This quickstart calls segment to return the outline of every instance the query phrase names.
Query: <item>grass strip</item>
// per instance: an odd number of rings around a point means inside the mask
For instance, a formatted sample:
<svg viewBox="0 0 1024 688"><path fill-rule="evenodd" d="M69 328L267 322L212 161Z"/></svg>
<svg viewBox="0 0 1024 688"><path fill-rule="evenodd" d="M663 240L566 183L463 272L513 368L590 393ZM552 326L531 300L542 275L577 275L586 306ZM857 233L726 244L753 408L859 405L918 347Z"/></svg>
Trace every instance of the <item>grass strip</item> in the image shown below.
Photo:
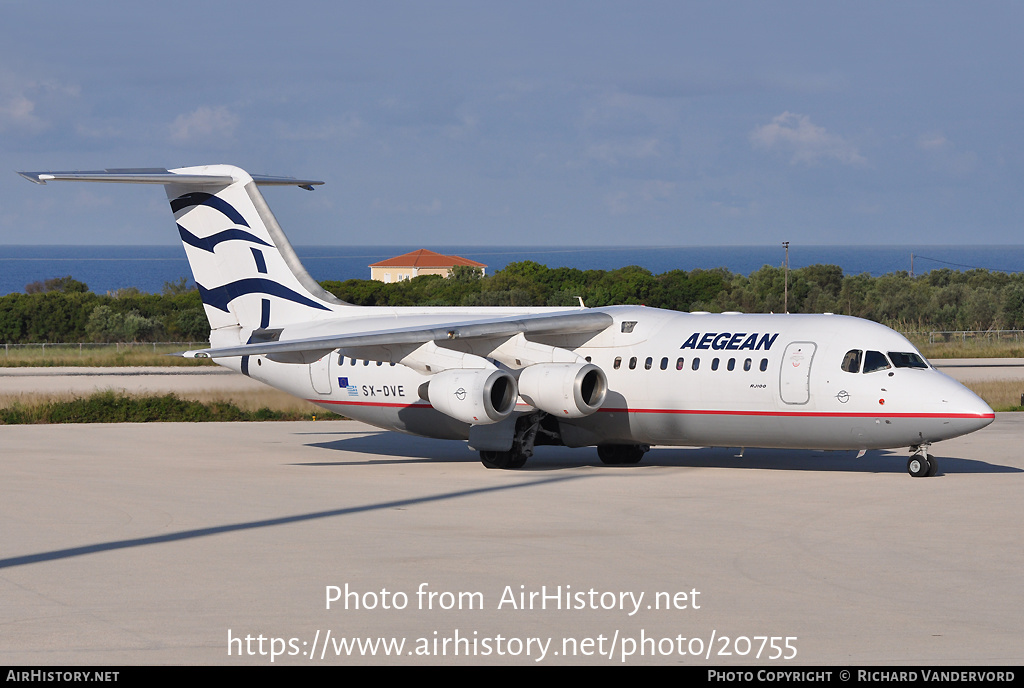
<svg viewBox="0 0 1024 688"><path fill-rule="evenodd" d="M78 397L68 400L55 400L32 404L14 403L0 410L0 424L106 423L160 422L280 421L342 419L342 417L327 411L312 413L277 411L264 407L251 411L243 410L231 402L217 401L206 403L183 399L174 394L139 396L105 390L84 398Z"/></svg>

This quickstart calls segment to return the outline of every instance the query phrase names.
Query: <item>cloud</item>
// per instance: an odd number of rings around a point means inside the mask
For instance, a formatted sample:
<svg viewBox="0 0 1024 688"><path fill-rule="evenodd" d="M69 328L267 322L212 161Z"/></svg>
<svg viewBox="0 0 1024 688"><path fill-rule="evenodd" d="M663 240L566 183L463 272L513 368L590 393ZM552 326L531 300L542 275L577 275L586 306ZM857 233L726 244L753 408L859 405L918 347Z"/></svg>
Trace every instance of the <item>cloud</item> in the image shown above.
<svg viewBox="0 0 1024 688"><path fill-rule="evenodd" d="M6 94L0 102L0 129L17 128L38 129L42 124L35 112L35 103L24 95L25 94Z"/></svg>
<svg viewBox="0 0 1024 688"><path fill-rule="evenodd" d="M640 194L641 198L645 201L665 200L670 198L673 194L676 188L676 183L662 180L650 180L643 183L641 187Z"/></svg>
<svg viewBox="0 0 1024 688"><path fill-rule="evenodd" d="M373 199L370 206L375 210L390 214L395 214L429 216L437 215L441 213L443 209L443 204L437 197L428 203L393 203L378 197Z"/></svg>
<svg viewBox="0 0 1024 688"><path fill-rule="evenodd" d="M652 203L670 201L675 194L677 186L675 182L655 179L629 185L631 189L615 191L605 195L604 201L609 213L613 215L623 215L641 212Z"/></svg>
<svg viewBox="0 0 1024 688"><path fill-rule="evenodd" d="M15 130L37 132L46 128L49 123L38 114L40 104L58 107L65 105L68 100L79 96L79 88L50 81L39 81L25 80L7 71L1 71L0 76L0 131Z"/></svg>
<svg viewBox="0 0 1024 688"><path fill-rule="evenodd" d="M710 189L699 195L700 202L709 204L719 216L730 218L745 217L755 215L758 209L758 204L747 195L735 193L728 189Z"/></svg>
<svg viewBox="0 0 1024 688"><path fill-rule="evenodd" d="M814 165L825 159L831 159L844 164L859 165L865 164L866 160L858 151L854 145L839 135L829 133L823 128L812 123L808 116L786 111L774 118L771 123L756 128L750 135L750 140L755 147L767 150L780 150L792 153L791 164Z"/></svg>
<svg viewBox="0 0 1024 688"><path fill-rule="evenodd" d="M224 106L213 107L201 106L191 113L179 115L170 126L171 139L179 143L185 143L200 140L231 138L239 121L239 117L231 112Z"/></svg>
<svg viewBox="0 0 1024 688"><path fill-rule="evenodd" d="M917 141L917 147L923 151L937 151L945 149L949 147L949 142L947 138L940 133L929 133L920 135Z"/></svg>
<svg viewBox="0 0 1024 688"><path fill-rule="evenodd" d="M640 160L660 156L661 142L654 138L647 138L624 141L611 141L590 145L587 151L588 157L614 165L625 159L632 160Z"/></svg>
<svg viewBox="0 0 1024 688"><path fill-rule="evenodd" d="M919 136L916 143L917 147L926 157L933 171L941 172L958 176L965 176L974 172L978 164L978 156L970 151L961 151L943 134L936 132L930 132Z"/></svg>
<svg viewBox="0 0 1024 688"><path fill-rule="evenodd" d="M444 127L444 133L448 138L456 140L461 140L470 138L478 134L480 121L478 117L474 115L460 115L460 123Z"/></svg>
<svg viewBox="0 0 1024 688"><path fill-rule="evenodd" d="M366 123L353 113L342 117L330 119L315 124L299 123L291 121L283 121L276 124L277 136L282 139L294 141L338 141L355 139L361 135L365 135Z"/></svg>

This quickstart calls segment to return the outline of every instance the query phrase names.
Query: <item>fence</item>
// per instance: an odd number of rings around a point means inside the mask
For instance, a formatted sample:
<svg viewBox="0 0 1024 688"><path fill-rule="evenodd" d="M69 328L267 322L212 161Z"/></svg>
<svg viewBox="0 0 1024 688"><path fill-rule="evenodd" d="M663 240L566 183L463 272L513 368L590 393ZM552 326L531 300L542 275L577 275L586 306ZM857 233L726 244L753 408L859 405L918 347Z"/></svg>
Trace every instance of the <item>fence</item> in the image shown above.
<svg viewBox="0 0 1024 688"><path fill-rule="evenodd" d="M10 357L11 353L39 351L42 356L48 353L55 354L73 354L76 350L79 356L83 356L87 353L110 352L117 353L133 351L150 351L155 354L209 347L208 341L200 342L144 342L112 343L4 343L5 357Z"/></svg>
<svg viewBox="0 0 1024 688"><path fill-rule="evenodd" d="M962 342L983 340L987 342L995 341L1014 342L1021 342L1024 338L1024 330L986 330L984 331L946 331L912 332L903 333L909 337L928 337L929 344L942 343L958 340Z"/></svg>

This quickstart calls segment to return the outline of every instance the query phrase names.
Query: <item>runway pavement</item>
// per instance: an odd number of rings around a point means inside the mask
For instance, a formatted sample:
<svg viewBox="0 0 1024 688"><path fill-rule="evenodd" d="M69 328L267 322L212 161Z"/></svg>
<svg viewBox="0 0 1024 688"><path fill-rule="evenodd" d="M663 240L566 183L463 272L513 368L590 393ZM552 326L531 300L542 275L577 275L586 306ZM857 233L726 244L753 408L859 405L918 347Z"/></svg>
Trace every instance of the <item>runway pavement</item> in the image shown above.
<svg viewBox="0 0 1024 688"><path fill-rule="evenodd" d="M934 367L944 373L962 382L969 382L987 380L1024 380L1024 359L1016 358L979 358L977 359L936 359L931 361Z"/></svg>
<svg viewBox="0 0 1024 688"><path fill-rule="evenodd" d="M1020 664L1024 657L1022 504L1024 414L998 414L995 424L980 432L933 446L942 470L935 478L909 478L905 452L834 453L757 450L655 448L638 467L604 467L592 451L542 447L523 471L486 471L464 444L384 433L356 422L20 426L0 426L0 664L168 664L535 663L724 665L751 662L773 668L810 664ZM348 650L351 637L392 642Z"/></svg>

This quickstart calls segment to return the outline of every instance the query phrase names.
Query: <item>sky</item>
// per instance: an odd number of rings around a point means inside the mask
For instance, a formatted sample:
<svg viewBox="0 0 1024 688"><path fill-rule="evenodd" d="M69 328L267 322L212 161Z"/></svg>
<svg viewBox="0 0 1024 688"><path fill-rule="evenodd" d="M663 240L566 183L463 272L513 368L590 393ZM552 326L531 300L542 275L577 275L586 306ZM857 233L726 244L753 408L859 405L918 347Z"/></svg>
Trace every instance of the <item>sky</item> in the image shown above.
<svg viewBox="0 0 1024 688"><path fill-rule="evenodd" d="M165 197L158 187L60 183L33 186L13 172L232 163L254 173L324 180L314 193L285 187L263 192L293 244L649 246L812 244L1024 244L1024 58L1024 4L1017 2L654 2L548 1L196 2L0 2L0 168L0 244L173 244L177 238Z"/></svg>

